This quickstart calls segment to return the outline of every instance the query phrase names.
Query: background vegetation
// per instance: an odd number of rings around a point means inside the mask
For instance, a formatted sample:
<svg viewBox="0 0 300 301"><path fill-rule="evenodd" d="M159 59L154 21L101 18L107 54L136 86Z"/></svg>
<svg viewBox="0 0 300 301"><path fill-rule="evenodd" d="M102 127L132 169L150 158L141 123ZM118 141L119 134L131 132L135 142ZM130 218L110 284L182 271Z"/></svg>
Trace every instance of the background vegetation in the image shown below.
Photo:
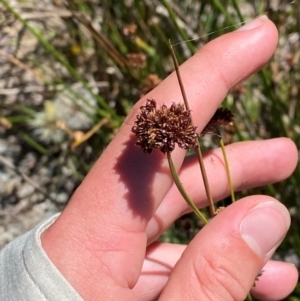
<svg viewBox="0 0 300 301"><path fill-rule="evenodd" d="M1 17L0 46L0 131L1 139L8 141L8 150L0 152L0 171L12 170L22 179L8 189L0 186L1 216L5 216L5 210L17 205L23 197L18 192L20 182L33 181L37 187L27 198L39 193L29 204L51 201L59 210L64 207L69 197L114 135L133 104L143 95L154 87L173 70L168 44L169 38L173 43L180 42L175 48L179 62L183 62L206 43L220 35L238 28L239 24L266 12L277 26L280 36L278 47L270 63L256 75L232 88L224 103L236 114L235 130L226 134L227 142L285 136L291 138L300 146L299 106L300 92L299 38L300 26L300 2L283 3L279 1L191 0L182 1L174 0L128 0L124 1L110 0L45 0L41 1L33 0L14 1L0 0ZM299 164L292 177L281 183L239 193L239 196L255 193L269 194L283 201L292 214L292 225L287 238L276 254L277 258L299 262L300 252L300 184L300 169ZM184 243L191 239L199 227L198 222L189 215L183 217L163 236L164 240ZM22 169L27 163L21 160L29 154L34 154L35 164L29 168ZM287 300L300 300L300 284ZM47 175L44 181L39 178L42 169Z"/></svg>

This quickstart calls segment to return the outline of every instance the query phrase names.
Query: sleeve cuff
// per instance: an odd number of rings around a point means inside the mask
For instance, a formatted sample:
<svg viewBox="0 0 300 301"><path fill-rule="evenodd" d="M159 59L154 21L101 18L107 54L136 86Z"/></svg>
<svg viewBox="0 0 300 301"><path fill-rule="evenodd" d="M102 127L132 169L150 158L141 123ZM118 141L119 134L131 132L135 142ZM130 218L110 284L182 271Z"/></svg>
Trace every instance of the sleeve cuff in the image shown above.
<svg viewBox="0 0 300 301"><path fill-rule="evenodd" d="M49 219L39 224L35 228L16 239L6 246L0 253L0 300L15 301L55 301L60 300L69 301L84 301L75 290L63 276L50 260L42 247L40 237L43 232L57 219L58 213Z"/></svg>

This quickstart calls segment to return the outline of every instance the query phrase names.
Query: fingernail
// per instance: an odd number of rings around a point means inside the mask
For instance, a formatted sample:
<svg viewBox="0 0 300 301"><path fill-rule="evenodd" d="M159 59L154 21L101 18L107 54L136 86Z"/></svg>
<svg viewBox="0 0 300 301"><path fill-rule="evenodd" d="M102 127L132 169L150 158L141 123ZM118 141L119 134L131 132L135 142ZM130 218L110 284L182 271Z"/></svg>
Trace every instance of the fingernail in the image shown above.
<svg viewBox="0 0 300 301"><path fill-rule="evenodd" d="M250 210L240 225L240 232L243 239L253 251L263 258L269 256L278 246L283 239L290 225L290 216L288 210L279 202L271 201L269 202L261 203Z"/></svg>
<svg viewBox="0 0 300 301"><path fill-rule="evenodd" d="M237 30L237 31L241 31L250 30L260 26L261 25L269 18L265 15L263 15L259 17L246 24Z"/></svg>

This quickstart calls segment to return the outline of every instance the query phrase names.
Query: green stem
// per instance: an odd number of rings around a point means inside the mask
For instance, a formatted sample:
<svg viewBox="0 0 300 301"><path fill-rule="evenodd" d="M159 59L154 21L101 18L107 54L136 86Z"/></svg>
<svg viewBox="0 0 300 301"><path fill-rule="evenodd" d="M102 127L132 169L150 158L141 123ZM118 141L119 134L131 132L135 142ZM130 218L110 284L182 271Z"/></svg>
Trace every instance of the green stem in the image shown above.
<svg viewBox="0 0 300 301"><path fill-rule="evenodd" d="M211 216L215 216L216 213L212 196L210 189L207 175L205 167L201 150L200 145L199 139L197 139L197 146L198 146L196 150L199 163L203 180L207 198L208 200ZM186 94L181 77L177 60L171 43L169 39L169 44L171 53L175 68L176 73L181 91L185 105L186 109L190 111L190 109ZM192 124L194 124L193 121L192 119Z"/></svg>
<svg viewBox="0 0 300 301"><path fill-rule="evenodd" d="M185 190L182 185L182 183L181 183L174 165L171 157L171 153L169 152L168 151L167 155L169 166L174 182L176 185L179 191L187 203L193 210L198 217L206 224L208 223L208 220L206 218L200 211L194 203L190 198Z"/></svg>
<svg viewBox="0 0 300 301"><path fill-rule="evenodd" d="M237 0L231 0L232 3L234 8L236 11L238 15L241 22L244 23L245 21L243 16L240 10Z"/></svg>
<svg viewBox="0 0 300 301"><path fill-rule="evenodd" d="M234 18L230 15L225 7L220 0L213 0L213 4L223 13L225 17L228 21L229 23L234 24L236 23Z"/></svg>
<svg viewBox="0 0 300 301"><path fill-rule="evenodd" d="M192 54L194 54L196 50L196 49L189 40L189 36L187 34L183 29L178 23L177 21L177 17L172 7L168 1L164 0L162 0L162 3L168 11L170 18L170 20L172 20L175 26L177 31L182 38L186 43L187 46Z"/></svg>
<svg viewBox="0 0 300 301"><path fill-rule="evenodd" d="M230 171L227 157L224 144L222 137L220 140L220 144L222 151L222 152L224 159L226 171L227 176L229 184L231 196L232 202L233 204L235 201L234 189L233 186Z"/></svg>

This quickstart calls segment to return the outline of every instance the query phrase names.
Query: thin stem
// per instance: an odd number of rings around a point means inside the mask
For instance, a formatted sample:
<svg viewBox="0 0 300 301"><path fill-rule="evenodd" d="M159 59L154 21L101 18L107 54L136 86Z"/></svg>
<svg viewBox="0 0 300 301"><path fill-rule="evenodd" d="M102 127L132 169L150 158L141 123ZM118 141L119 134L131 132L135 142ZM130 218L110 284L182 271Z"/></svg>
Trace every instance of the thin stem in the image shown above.
<svg viewBox="0 0 300 301"><path fill-rule="evenodd" d="M172 45L170 40L169 39L169 44L173 61L176 73L178 80L178 81L181 91L185 105L186 109L189 110L191 110L190 109L186 94L181 77L179 69L179 67L177 59Z"/></svg>
<svg viewBox="0 0 300 301"><path fill-rule="evenodd" d="M171 153L167 151L167 155L169 166L174 182L176 185L179 191L187 203L193 210L198 217L206 224L208 223L208 220L206 218L200 211L194 203L190 198L185 190L182 185L182 183L181 183L174 165L171 157Z"/></svg>
<svg viewBox="0 0 300 301"><path fill-rule="evenodd" d="M233 6L237 13L241 22L244 23L245 21L240 9L238 4L237 0L233 0L231 1L233 5Z"/></svg>
<svg viewBox="0 0 300 301"><path fill-rule="evenodd" d="M213 217L216 213L215 209L214 204L209 185L207 174L206 172L202 154L201 150L200 145L199 139L197 139L197 146L198 144L197 151L197 155L201 171L204 184L207 198L209 203L210 212ZM176 73L181 91L185 105L186 109L190 111L190 109L186 94L182 81L181 76L179 71L178 62L175 55L174 50L170 41L169 39L169 44L173 61L174 63ZM193 121L192 119L192 124L194 124Z"/></svg>
<svg viewBox="0 0 300 301"><path fill-rule="evenodd" d="M201 151L199 139L197 139L197 142L198 146L196 150L197 155L202 175L203 182L205 187L206 195L208 200L211 216L215 216L216 212L215 208L214 203L210 189L207 175L204 163L203 156Z"/></svg>
<svg viewBox="0 0 300 301"><path fill-rule="evenodd" d="M233 204L235 201L235 196L232 181L229 166L227 157L224 144L222 137L220 140L220 144L222 151L222 152L224 159L226 171L227 176L230 189L231 196L232 202Z"/></svg>
<svg viewBox="0 0 300 301"><path fill-rule="evenodd" d="M163 0L162 2L165 7L168 11L170 18L170 20L172 20L175 26L177 31L184 41L186 41L186 44L192 54L195 53L195 48L189 40L189 36L187 34L179 24L178 25L177 17L172 7L168 1Z"/></svg>
<svg viewBox="0 0 300 301"><path fill-rule="evenodd" d="M234 24L235 24L235 20L228 12L226 8L222 3L220 0L213 0L214 5L222 12L220 13L223 13L226 18L227 19L229 23Z"/></svg>

